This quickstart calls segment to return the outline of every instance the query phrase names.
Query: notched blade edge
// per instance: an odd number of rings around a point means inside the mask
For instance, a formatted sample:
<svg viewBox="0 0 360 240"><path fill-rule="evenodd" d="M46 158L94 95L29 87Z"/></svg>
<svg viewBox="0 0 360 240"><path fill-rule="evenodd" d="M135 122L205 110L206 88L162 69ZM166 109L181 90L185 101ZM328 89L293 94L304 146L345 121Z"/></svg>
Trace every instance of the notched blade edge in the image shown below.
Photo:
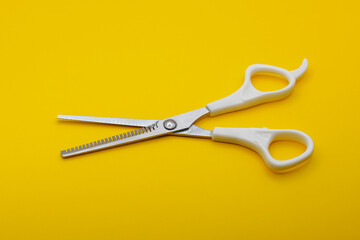
<svg viewBox="0 0 360 240"><path fill-rule="evenodd" d="M75 147L60 151L63 158L66 158L83 154L87 153L101 150L113 147L138 141L152 137L156 136L162 133L157 133L156 130L159 129L158 122L149 126L141 128L120 134L109 137L95 141Z"/></svg>

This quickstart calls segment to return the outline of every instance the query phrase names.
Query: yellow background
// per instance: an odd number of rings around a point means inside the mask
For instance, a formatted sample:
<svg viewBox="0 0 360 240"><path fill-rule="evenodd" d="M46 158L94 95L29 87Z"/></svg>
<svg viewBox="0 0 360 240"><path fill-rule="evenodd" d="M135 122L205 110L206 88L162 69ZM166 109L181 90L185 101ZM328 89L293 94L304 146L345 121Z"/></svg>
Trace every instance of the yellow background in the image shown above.
<svg viewBox="0 0 360 240"><path fill-rule="evenodd" d="M148 1L0 1L0 103L1 111L0 210L0 239L147 239L360 239L360 224L359 89L359 4L355 1ZM310 135L315 143L315 151L308 164L298 170L284 174L276 174L270 171L257 154L243 147L201 139L166 137L65 160L60 157L60 150L125 131L131 128L59 121L56 114L65 114L158 119L165 118L202 107L235 91L243 83L245 68L254 63L270 64L291 70L298 67L305 56L309 61L309 69L298 82L292 95L284 100L213 118L208 117L198 122L199 126L209 129L216 127L258 127L298 129ZM296 152L302 147L289 144L289 148ZM290 154L290 150L278 151L273 154Z"/></svg>

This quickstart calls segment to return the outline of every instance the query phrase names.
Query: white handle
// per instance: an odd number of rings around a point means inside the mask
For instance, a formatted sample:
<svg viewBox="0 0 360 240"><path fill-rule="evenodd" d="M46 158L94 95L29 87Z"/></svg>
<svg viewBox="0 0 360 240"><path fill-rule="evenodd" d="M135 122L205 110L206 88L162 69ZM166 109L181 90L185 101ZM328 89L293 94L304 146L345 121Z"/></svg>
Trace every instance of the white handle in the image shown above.
<svg viewBox="0 0 360 240"><path fill-rule="evenodd" d="M263 103L272 101L279 100L286 97L290 94L294 87L297 78L299 78L306 70L308 66L308 62L307 59L304 59L301 66L297 69L293 71L289 71L285 69L269 65L258 64L252 65L248 67L245 73L245 78L244 83L241 88L231 95L217 101L211 103L206 106L210 112L210 116L215 116L221 114L246 108ZM255 73L271 73L280 75L286 78L288 82L287 86L279 90L274 91L262 92L255 88L251 82L251 76L255 74Z"/></svg>
<svg viewBox="0 0 360 240"><path fill-rule="evenodd" d="M297 130L290 130L286 129L282 130L278 129L256 128L222 128L216 127L213 132L212 139L215 141L238 144L249 148L257 152L262 157L269 168L276 172L285 172L293 169L303 164L311 155L314 149L314 144L311 138L306 134ZM275 140L292 140L304 144L307 148L304 153L292 159L282 161L274 159L269 152L269 145Z"/></svg>

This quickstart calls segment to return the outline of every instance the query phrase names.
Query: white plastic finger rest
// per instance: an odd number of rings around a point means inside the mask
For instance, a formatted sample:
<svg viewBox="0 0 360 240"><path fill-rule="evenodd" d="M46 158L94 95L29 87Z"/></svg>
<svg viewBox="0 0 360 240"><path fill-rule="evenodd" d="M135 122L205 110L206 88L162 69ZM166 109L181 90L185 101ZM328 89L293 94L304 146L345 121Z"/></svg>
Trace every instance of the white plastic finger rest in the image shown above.
<svg viewBox="0 0 360 240"><path fill-rule="evenodd" d="M245 73L245 78L244 83L241 88L234 93L229 96L219 100L211 103L206 106L210 112L210 116L215 116L221 114L246 108L263 103L273 101L279 100L288 96L294 88L296 80L299 77L305 72L308 66L308 62L305 58L302 64L297 70L291 71L281 68L269 65L259 64L252 65L248 67ZM288 81L288 85L280 90L264 92L260 91L254 87L251 81L251 76L257 73L268 73L277 74L283 76Z"/></svg>
<svg viewBox="0 0 360 240"><path fill-rule="evenodd" d="M286 129L282 130L278 129L256 128L222 128L216 127L213 132L212 139L215 141L238 144L249 148L257 152L262 157L269 168L276 172L286 172L302 165L310 156L313 152L314 148L314 144L311 138L306 134L297 130L290 130ZM282 161L274 159L269 152L269 147L272 142L278 140L292 140L304 144L306 148L305 152L294 158Z"/></svg>

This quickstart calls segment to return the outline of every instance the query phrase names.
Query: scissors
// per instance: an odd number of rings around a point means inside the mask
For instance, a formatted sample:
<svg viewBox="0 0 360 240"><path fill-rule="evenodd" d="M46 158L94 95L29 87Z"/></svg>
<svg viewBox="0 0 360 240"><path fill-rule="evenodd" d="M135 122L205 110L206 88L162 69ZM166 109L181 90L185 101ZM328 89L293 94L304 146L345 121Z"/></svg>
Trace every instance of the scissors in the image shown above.
<svg viewBox="0 0 360 240"><path fill-rule="evenodd" d="M314 144L311 138L306 134L298 130L284 129L250 128L227 128L215 127L213 131L207 130L194 125L194 122L202 117L209 115L212 117L222 114L247 108L264 103L279 100L288 96L294 88L296 80L307 70L308 64L307 59L304 59L301 66L297 70L289 71L282 68L269 65L259 64L252 65L247 68L243 85L235 92L227 97L211 103L202 108L161 120L118 118L97 117L66 115L58 115L58 119L62 119L89 122L140 127L139 129L88 143L76 147L61 151L61 155L65 158L96 151L114 147L167 135L192 137L209 138L215 141L242 145L256 151L263 159L268 167L275 172L285 172L296 168L305 163L312 153L314 148ZM278 140L289 140L298 142L306 146L306 150L300 155L294 158L282 161L274 159L269 152L269 147L272 142ZM255 88L251 82L251 76L257 73L263 73L276 74L283 77L288 81L288 85L280 90L263 92Z"/></svg>

